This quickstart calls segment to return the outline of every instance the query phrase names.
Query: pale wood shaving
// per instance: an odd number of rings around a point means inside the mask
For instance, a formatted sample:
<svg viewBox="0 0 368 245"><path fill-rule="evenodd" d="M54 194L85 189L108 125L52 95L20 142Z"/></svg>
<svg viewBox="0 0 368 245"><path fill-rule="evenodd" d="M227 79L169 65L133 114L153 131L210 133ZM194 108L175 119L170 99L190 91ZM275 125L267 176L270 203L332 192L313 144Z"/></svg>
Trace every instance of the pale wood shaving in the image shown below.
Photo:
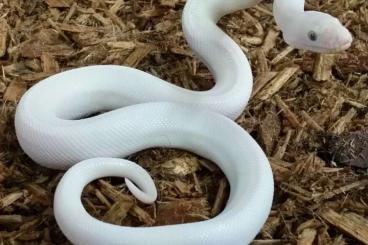
<svg viewBox="0 0 368 245"><path fill-rule="evenodd" d="M267 100L281 89L291 78L299 69L297 67L294 67L290 68L286 68L280 72L278 74L259 94L256 96L261 100Z"/></svg>
<svg viewBox="0 0 368 245"><path fill-rule="evenodd" d="M317 57L316 62L314 66L314 71L313 78L317 81L326 81L330 79L332 70L332 67L334 64L335 55L333 54L319 54Z"/></svg>
<svg viewBox="0 0 368 245"><path fill-rule="evenodd" d="M355 237L358 240L367 245L368 241L368 220L363 218L363 217L354 213L344 213L340 214L331 209L325 209L327 210L323 210L320 214L327 222L333 225L345 232L351 236Z"/></svg>

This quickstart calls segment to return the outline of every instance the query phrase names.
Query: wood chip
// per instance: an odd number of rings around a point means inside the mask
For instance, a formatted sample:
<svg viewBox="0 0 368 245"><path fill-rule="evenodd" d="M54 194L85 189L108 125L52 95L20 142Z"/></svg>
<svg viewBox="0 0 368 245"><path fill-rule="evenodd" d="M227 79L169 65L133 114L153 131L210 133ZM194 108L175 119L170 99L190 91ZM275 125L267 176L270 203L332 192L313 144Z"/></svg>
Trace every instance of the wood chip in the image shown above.
<svg viewBox="0 0 368 245"><path fill-rule="evenodd" d="M102 220L109 223L118 225L126 218L127 214L132 207L134 203L135 202L129 201L120 200L116 202L115 202L105 214L102 218Z"/></svg>
<svg viewBox="0 0 368 245"><path fill-rule="evenodd" d="M138 47L125 59L124 64L124 65L132 67L136 67L153 49L151 46L145 45L144 46Z"/></svg>
<svg viewBox="0 0 368 245"><path fill-rule="evenodd" d="M344 74L348 74L354 72L363 74L368 72L368 55L363 52L358 52L360 53L354 53L348 54L348 57L337 60L336 64L340 71Z"/></svg>
<svg viewBox="0 0 368 245"><path fill-rule="evenodd" d="M128 28L124 22L114 13L109 10L105 10L104 13L111 19L113 23L117 24L121 29L123 31L127 30Z"/></svg>
<svg viewBox="0 0 368 245"><path fill-rule="evenodd" d="M256 78L253 89L252 94L252 98L267 85L267 83L273 79L278 73L276 72L265 72L267 73L263 73L256 77Z"/></svg>
<svg viewBox="0 0 368 245"><path fill-rule="evenodd" d="M48 5L53 8L65 8L70 6L70 2L66 0L45 0Z"/></svg>
<svg viewBox="0 0 368 245"><path fill-rule="evenodd" d="M76 5L78 4L74 2L68 12L63 21L65 23L69 22L70 18L73 16L76 11L78 5Z"/></svg>
<svg viewBox="0 0 368 245"><path fill-rule="evenodd" d="M135 49L137 45L136 44L135 42L129 41L131 42L121 41L116 41L114 42L107 42L107 45L112 48L116 49L131 50Z"/></svg>
<svg viewBox="0 0 368 245"><path fill-rule="evenodd" d="M295 49L289 46L287 47L274 58L271 60L271 64L274 65L278 63L288 55Z"/></svg>
<svg viewBox="0 0 368 245"><path fill-rule="evenodd" d="M320 221L316 219L311 219L309 220L308 220L304 222L300 225L298 227L296 231L299 235L301 233L306 229L314 229L312 230L318 229L322 225Z"/></svg>
<svg viewBox="0 0 368 245"><path fill-rule="evenodd" d="M111 20L106 18L100 14L98 13L94 13L92 16L97 20L101 22L104 26L110 26L111 24Z"/></svg>
<svg viewBox="0 0 368 245"><path fill-rule="evenodd" d="M59 70L59 65L55 58L51 55L48 53L43 53L40 58L41 58L43 71L50 74L53 73L57 73Z"/></svg>
<svg viewBox="0 0 368 245"><path fill-rule="evenodd" d="M0 224L7 225L17 223L22 223L24 219L23 218L21 215L0 215Z"/></svg>
<svg viewBox="0 0 368 245"><path fill-rule="evenodd" d="M357 111L353 108L351 108L347 113L336 122L333 124L329 130L330 131L336 134L340 134L343 133L346 127L347 123L348 123L357 115Z"/></svg>
<svg viewBox="0 0 368 245"><path fill-rule="evenodd" d="M268 86L261 91L259 93L257 96L260 100L264 101L269 99L270 98L280 90L293 76L293 75L300 69L296 67L292 67L290 68L286 68L280 72L279 73L269 84Z"/></svg>
<svg viewBox="0 0 368 245"><path fill-rule="evenodd" d="M180 0L160 0L160 4L164 6L166 6L174 8L175 6L179 1Z"/></svg>
<svg viewBox="0 0 368 245"><path fill-rule="evenodd" d="M303 231L298 237L297 245L312 245L316 237L317 233L318 232L314 229L311 229L310 228L303 230Z"/></svg>
<svg viewBox="0 0 368 245"><path fill-rule="evenodd" d="M262 46L262 49L265 54L269 54L268 53L271 49L275 47L276 44L276 40L280 33L280 32L275 30L271 28L267 34L267 35Z"/></svg>
<svg viewBox="0 0 368 245"><path fill-rule="evenodd" d="M192 174L198 170L200 165L199 161L196 157L190 156L185 155L180 157L172 159L163 163L161 166L163 171L167 174L179 176L186 176Z"/></svg>
<svg viewBox="0 0 368 245"><path fill-rule="evenodd" d="M145 225L150 226L154 225L156 221L144 210L138 206L136 205L134 205L134 206L130 211L131 214L136 217L142 222L145 224Z"/></svg>
<svg viewBox="0 0 368 245"><path fill-rule="evenodd" d="M209 208L208 204L204 199L200 198L201 199L177 200L159 203L157 210L157 216L156 223L162 225L173 223L194 222L202 221L209 219ZM202 211L207 209L208 211L205 213Z"/></svg>
<svg viewBox="0 0 368 245"><path fill-rule="evenodd" d="M340 187L335 190L329 191L331 192L324 193L320 195L319 196L315 195L315 198L319 198L320 197L325 200L333 198L333 197L343 193L345 194L353 190L362 189L360 190L367 188L368 184L368 180L366 179L359 181Z"/></svg>
<svg viewBox="0 0 368 245"><path fill-rule="evenodd" d="M259 139L263 147L263 148L268 155L272 154L273 151L277 140L281 132L281 123L276 111L275 107L271 107L266 115L262 120L262 121L259 126Z"/></svg>
<svg viewBox="0 0 368 245"><path fill-rule="evenodd" d="M290 175L291 174L291 170L290 169L292 165L288 164L281 160L276 158L271 158L269 159L273 172L275 181L277 182L281 182L286 180Z"/></svg>
<svg viewBox="0 0 368 245"><path fill-rule="evenodd" d="M45 44L44 41L38 40L34 40L30 41L27 41L22 44L20 48L21 53L23 57L30 58L39 58L44 53L49 53L50 55L59 56L66 56L71 55L74 51L72 48L65 44Z"/></svg>
<svg viewBox="0 0 368 245"><path fill-rule="evenodd" d="M335 55L333 54L318 54L317 57L316 61L314 65L314 69L313 78L317 81L326 81L330 79L331 77L332 71L331 71L334 64Z"/></svg>
<svg viewBox="0 0 368 245"><path fill-rule="evenodd" d="M117 12L122 8L125 3L124 0L116 0L112 6L111 6L109 11L113 14L115 14L115 16Z"/></svg>
<svg viewBox="0 0 368 245"><path fill-rule="evenodd" d="M336 100L332 109L330 112L330 120L333 121L337 120L337 118L339 115L341 111L343 105L345 101L346 100L342 97L338 97L338 99Z"/></svg>
<svg viewBox="0 0 368 245"><path fill-rule="evenodd" d="M308 125L312 128L318 131L324 131L324 129L310 116L307 112L303 110L302 112L301 110L301 114L305 121L306 121L307 125Z"/></svg>
<svg viewBox="0 0 368 245"><path fill-rule="evenodd" d="M213 217L220 213L226 201L226 188L228 187L228 183L226 179L224 178L222 178L219 183L219 187L217 192L214 204L211 211L211 217Z"/></svg>
<svg viewBox="0 0 368 245"><path fill-rule="evenodd" d="M17 102L26 91L27 89L27 87L25 83L15 82L11 82L9 86L7 88L4 95L4 99L7 101L13 102Z"/></svg>
<svg viewBox="0 0 368 245"><path fill-rule="evenodd" d="M340 214L335 211L331 209L326 209L320 212L320 216L325 220L332 225L336 227L345 233L355 238L364 244L368 244L368 220L359 215L352 213L342 213Z"/></svg>
<svg viewBox="0 0 368 245"><path fill-rule="evenodd" d="M270 67L269 67L267 58L262 49L261 49L256 52L257 62L256 64L257 74L262 74L266 73L270 71Z"/></svg>
<svg viewBox="0 0 368 245"><path fill-rule="evenodd" d="M7 22L4 18L0 18L0 57L3 57L6 53L7 49L8 31L9 31L8 28L9 28Z"/></svg>
<svg viewBox="0 0 368 245"><path fill-rule="evenodd" d="M4 197L0 199L0 209L2 209L12 204L18 200L19 199L23 197L23 192L13 192L15 193L11 193Z"/></svg>
<svg viewBox="0 0 368 245"><path fill-rule="evenodd" d="M299 121L297 117L286 104L281 98L280 96L276 95L275 94L275 99L278 106L283 112L285 116L289 121L294 128L299 128L301 127L301 123Z"/></svg>
<svg viewBox="0 0 368 245"><path fill-rule="evenodd" d="M280 225L281 219L279 216L269 216L265 224L262 229L261 233L264 238L268 238L270 239L274 236L277 231L277 229Z"/></svg>
<svg viewBox="0 0 368 245"><path fill-rule="evenodd" d="M50 205L51 202L52 204L52 200L50 197L48 192L45 188L40 185L36 183L32 183L27 185L27 190L34 195L34 200L42 204L43 205Z"/></svg>
<svg viewBox="0 0 368 245"><path fill-rule="evenodd" d="M117 190L116 188L106 181L102 180L100 180L98 181L101 186L101 193L102 193L109 198L115 202L117 202L121 200L128 202L132 202L134 199L134 198Z"/></svg>
<svg viewBox="0 0 368 245"><path fill-rule="evenodd" d="M104 204L108 207L111 208L112 205L106 197L97 189L96 188L95 193L97 198Z"/></svg>
<svg viewBox="0 0 368 245"><path fill-rule="evenodd" d="M282 145L277 148L274 155L273 156L273 157L278 159L282 159L285 153L290 141L291 137L293 133L293 130L288 130L286 136L285 140Z"/></svg>

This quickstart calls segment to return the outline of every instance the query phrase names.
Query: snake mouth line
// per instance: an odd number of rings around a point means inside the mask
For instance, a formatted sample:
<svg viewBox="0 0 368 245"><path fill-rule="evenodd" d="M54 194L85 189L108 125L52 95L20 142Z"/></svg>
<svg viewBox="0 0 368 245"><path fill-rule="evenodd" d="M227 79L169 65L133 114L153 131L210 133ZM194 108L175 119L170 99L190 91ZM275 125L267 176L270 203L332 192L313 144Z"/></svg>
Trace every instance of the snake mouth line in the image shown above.
<svg viewBox="0 0 368 245"><path fill-rule="evenodd" d="M324 48L320 46L308 45L306 45L304 49L308 49L313 50L318 52L329 53L335 53L343 51L351 47L351 42L348 42L338 47L334 48Z"/></svg>
<svg viewBox="0 0 368 245"><path fill-rule="evenodd" d="M330 53L337 53L348 49L348 47L349 49L351 45L350 41L349 43L347 43L337 48L329 50Z"/></svg>
<svg viewBox="0 0 368 245"><path fill-rule="evenodd" d="M350 48L350 47L352 43L350 42L345 43L343 46L341 46L340 50L345 50L349 48Z"/></svg>

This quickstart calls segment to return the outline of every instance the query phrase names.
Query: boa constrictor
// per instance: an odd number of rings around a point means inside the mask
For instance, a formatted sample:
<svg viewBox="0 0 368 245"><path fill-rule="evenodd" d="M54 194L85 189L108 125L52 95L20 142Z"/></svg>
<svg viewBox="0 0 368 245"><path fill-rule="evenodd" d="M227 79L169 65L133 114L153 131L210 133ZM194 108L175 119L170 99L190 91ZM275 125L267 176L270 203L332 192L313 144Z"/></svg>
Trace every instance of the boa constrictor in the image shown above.
<svg viewBox="0 0 368 245"><path fill-rule="evenodd" d="M233 121L245 109L252 90L252 73L247 58L237 44L215 25L221 16L256 4L261 0L187 0L183 14L183 28L187 41L195 53L207 66L214 76L216 85L208 91L200 92L190 91L173 85L158 78L135 69L119 66L92 66L67 71L50 77L33 86L22 98L17 108L15 122L17 137L22 148L34 161L48 168L69 169L61 180L55 193L54 210L57 223L68 239L75 244L92 245L113 244L142 245L146 244L159 245L171 244L184 245L246 244L254 238L264 223L270 210L273 197L273 177L268 160L259 146L246 132ZM231 192L225 209L218 216L203 222L155 227L123 227L105 223L90 216L81 203L81 194L85 185L97 178L109 176L125 177L127 186L137 199L150 204L158 197L153 180L140 166L120 158L150 147L170 147L188 150L216 162L226 175L230 184ZM319 12L304 11L304 0L275 0L274 7L275 18L283 33L285 41L294 47L320 52L326 52L347 49L352 41L352 37L336 18ZM85 115L101 111L109 111L97 116L81 119Z"/></svg>

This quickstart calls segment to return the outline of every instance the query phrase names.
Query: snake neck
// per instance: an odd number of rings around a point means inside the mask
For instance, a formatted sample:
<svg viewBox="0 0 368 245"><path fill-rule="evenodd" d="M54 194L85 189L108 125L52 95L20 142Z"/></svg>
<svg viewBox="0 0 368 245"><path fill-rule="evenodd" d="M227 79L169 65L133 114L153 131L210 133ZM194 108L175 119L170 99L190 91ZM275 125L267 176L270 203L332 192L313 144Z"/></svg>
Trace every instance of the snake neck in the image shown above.
<svg viewBox="0 0 368 245"><path fill-rule="evenodd" d="M237 43L233 40L217 26L217 21L223 16L232 12L256 5L261 0L188 0L183 11L182 24L185 37L190 47L198 58L207 66L214 78L215 82L215 86L210 90L203 93L213 97L218 101L223 100L228 108L238 108L229 118L235 118L242 112L248 102L252 90L253 78L251 68L247 58Z"/></svg>
<svg viewBox="0 0 368 245"><path fill-rule="evenodd" d="M297 20L304 14L304 10L305 0L274 0L273 7L273 12L275 20L277 24L281 29L283 31L285 31L289 29L296 24Z"/></svg>
<svg viewBox="0 0 368 245"><path fill-rule="evenodd" d="M227 1L221 0L200 0L206 5L207 9L209 7L211 8L209 8L212 13L214 13L214 21L217 21L216 22L223 16L234 12L252 7L262 1L263 0L225 0Z"/></svg>

